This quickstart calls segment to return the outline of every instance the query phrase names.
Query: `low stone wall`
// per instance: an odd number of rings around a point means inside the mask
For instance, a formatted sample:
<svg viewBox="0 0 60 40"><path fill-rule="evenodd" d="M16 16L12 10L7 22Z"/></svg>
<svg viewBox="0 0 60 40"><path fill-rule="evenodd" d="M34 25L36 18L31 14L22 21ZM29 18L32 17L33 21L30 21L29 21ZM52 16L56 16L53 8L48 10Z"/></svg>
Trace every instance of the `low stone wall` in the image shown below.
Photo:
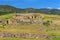
<svg viewBox="0 0 60 40"><path fill-rule="evenodd" d="M60 38L60 36L49 36L45 34L37 34L25 33L21 33L17 34L4 32L0 32L0 38L7 38L5 37L12 38L26 38L24 39L28 38L32 38L39 39L39 38L48 39L50 40L54 38Z"/></svg>
<svg viewBox="0 0 60 40"><path fill-rule="evenodd" d="M0 32L0 37L4 38L5 37L11 37L22 38L47 38L47 35L46 34L42 35L44 34L35 34L25 33L21 34L23 33L15 34L3 32L1 34Z"/></svg>

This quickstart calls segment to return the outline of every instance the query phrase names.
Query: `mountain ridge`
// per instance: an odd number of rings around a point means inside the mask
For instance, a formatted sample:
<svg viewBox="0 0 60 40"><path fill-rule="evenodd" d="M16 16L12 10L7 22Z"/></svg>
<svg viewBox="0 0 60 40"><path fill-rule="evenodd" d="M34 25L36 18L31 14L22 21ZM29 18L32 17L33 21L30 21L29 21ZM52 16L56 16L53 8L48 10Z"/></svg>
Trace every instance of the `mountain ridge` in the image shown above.
<svg viewBox="0 0 60 40"><path fill-rule="evenodd" d="M8 5L0 5L0 14L11 13L38 13L51 14L56 14L60 15L60 10L58 9L53 9L45 8L37 9L33 8L29 8L21 9L23 8L18 8Z"/></svg>

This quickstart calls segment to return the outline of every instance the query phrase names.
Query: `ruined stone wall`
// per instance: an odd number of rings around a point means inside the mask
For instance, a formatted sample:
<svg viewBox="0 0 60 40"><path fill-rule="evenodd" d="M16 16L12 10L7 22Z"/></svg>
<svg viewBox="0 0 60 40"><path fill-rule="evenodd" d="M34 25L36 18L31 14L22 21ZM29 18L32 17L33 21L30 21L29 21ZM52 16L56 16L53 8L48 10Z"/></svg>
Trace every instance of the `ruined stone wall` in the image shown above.
<svg viewBox="0 0 60 40"><path fill-rule="evenodd" d="M24 23L31 24L35 24L33 23L38 24L39 22L39 24L43 22L39 15L32 14L28 15L30 14L23 14L25 15L18 14L20 15L15 15L11 18L13 19L8 19L4 21L1 22L4 22L6 24L15 24L20 23L18 24ZM36 20L35 21L35 19L36 19Z"/></svg>
<svg viewBox="0 0 60 40"><path fill-rule="evenodd" d="M27 14L23 15L24 14L20 15L21 14L18 15L14 15L13 18L20 19L26 19L30 18L28 19L40 18L40 16L38 15L33 14L29 15L30 14L26 15Z"/></svg>
<svg viewBox="0 0 60 40"><path fill-rule="evenodd" d="M37 34L25 33L13 34L13 33L1 32L0 35L1 38L7 37L11 37L22 38L46 38L48 36L45 34Z"/></svg>

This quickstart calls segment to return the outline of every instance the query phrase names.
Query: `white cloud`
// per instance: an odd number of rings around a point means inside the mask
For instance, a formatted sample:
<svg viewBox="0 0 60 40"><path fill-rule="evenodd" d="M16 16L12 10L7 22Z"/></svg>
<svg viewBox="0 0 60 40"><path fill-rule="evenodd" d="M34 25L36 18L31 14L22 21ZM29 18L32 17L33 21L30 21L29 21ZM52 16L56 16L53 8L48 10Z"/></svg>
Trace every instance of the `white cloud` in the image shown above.
<svg viewBox="0 0 60 40"><path fill-rule="evenodd" d="M56 8L59 9L60 11L60 8Z"/></svg>
<svg viewBox="0 0 60 40"><path fill-rule="evenodd" d="M47 7L49 9L53 9L51 7Z"/></svg>

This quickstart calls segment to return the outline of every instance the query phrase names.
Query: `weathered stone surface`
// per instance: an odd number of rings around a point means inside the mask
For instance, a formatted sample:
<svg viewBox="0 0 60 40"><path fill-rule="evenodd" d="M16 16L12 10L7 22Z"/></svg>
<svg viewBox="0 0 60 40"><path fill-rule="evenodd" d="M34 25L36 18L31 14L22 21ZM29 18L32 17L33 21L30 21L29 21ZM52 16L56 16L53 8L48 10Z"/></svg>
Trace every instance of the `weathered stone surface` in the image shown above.
<svg viewBox="0 0 60 40"><path fill-rule="evenodd" d="M33 14L17 14L12 17L14 20L10 20L9 18L8 23L11 24L16 23L17 25L17 23L21 24L21 23L34 24L39 24L43 22L42 18L40 16Z"/></svg>
<svg viewBox="0 0 60 40"><path fill-rule="evenodd" d="M21 34L23 33L15 34L5 32L1 32L3 33L0 33L0 37L4 38L5 37L11 37L22 38L46 38L47 36L48 35L36 34L25 33Z"/></svg>
<svg viewBox="0 0 60 40"><path fill-rule="evenodd" d="M17 34L4 32L0 32L0 38L4 38L6 37L10 38L8 37L13 38L11 37L20 38L34 38L38 39L39 38L50 39L50 40L54 38L58 38L56 37L60 38L60 36L49 36L45 34L37 34L25 33L19 33Z"/></svg>
<svg viewBox="0 0 60 40"><path fill-rule="evenodd" d="M12 19L8 19L4 20L5 19L1 20L0 19L0 23L9 24L20 24L24 23L31 24L39 24L43 22L42 18L38 15L34 14L17 14L13 16Z"/></svg>

